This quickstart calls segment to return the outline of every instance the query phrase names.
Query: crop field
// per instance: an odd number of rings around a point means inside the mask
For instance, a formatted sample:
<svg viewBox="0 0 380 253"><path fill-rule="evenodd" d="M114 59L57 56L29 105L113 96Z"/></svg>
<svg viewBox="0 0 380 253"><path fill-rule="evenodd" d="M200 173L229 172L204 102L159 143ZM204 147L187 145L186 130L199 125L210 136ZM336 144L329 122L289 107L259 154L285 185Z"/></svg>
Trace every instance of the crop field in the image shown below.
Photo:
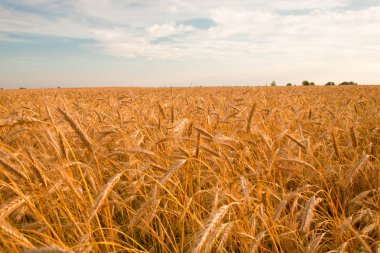
<svg viewBox="0 0 380 253"><path fill-rule="evenodd" d="M53 89L43 90L0 90L0 252L257 252L380 252L380 86L344 86L316 87L260 87L130 88Z"/></svg>

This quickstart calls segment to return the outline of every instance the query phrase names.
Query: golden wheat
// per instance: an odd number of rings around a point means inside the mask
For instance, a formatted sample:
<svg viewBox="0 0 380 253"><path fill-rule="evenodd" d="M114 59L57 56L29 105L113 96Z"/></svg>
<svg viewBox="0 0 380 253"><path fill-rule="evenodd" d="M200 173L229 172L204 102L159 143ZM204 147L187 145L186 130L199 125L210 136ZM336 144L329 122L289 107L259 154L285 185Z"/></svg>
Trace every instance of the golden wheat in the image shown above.
<svg viewBox="0 0 380 253"><path fill-rule="evenodd" d="M0 252L243 252L375 252L379 250L380 236L379 224L380 188L380 88L375 86L339 87L209 87L187 88L109 88L0 91Z"/></svg>

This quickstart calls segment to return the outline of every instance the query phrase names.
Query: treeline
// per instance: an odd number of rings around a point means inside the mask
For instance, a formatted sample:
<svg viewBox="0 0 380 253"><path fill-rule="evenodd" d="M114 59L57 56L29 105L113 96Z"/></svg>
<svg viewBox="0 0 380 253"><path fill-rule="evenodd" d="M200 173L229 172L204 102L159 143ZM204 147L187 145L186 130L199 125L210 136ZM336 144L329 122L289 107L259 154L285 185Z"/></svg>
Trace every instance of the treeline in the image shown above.
<svg viewBox="0 0 380 253"><path fill-rule="evenodd" d="M302 86L314 86L317 85L313 82L310 82L306 80L305 80L301 82ZM359 85L355 82L351 81L345 81L339 84L337 85ZM328 86L334 86L336 85L335 82L332 82L330 81L323 85ZM276 82L274 80L271 84L271 86L276 86ZM286 86L296 86L291 83L287 83Z"/></svg>

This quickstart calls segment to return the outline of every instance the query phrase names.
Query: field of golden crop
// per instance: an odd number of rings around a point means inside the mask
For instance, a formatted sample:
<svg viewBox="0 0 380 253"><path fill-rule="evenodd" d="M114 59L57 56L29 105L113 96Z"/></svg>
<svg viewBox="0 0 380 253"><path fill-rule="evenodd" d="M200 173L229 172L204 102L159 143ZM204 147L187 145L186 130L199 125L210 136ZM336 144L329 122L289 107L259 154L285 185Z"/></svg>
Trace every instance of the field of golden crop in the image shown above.
<svg viewBox="0 0 380 253"><path fill-rule="evenodd" d="M360 86L340 87L298 87L162 88L158 89L136 88L65 89L0 91L0 252L270 252L380 252L380 87Z"/></svg>

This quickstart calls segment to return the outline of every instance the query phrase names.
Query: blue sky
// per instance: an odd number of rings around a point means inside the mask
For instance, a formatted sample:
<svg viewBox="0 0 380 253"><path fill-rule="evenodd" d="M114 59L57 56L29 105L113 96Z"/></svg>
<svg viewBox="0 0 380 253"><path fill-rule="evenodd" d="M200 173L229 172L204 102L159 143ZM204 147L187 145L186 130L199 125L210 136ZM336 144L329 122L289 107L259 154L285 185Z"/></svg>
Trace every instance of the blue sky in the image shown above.
<svg viewBox="0 0 380 253"><path fill-rule="evenodd" d="M354 80L360 83L380 84L380 0L221 0L217 1L205 0L186 1L182 0L139 0L0 0L0 87L9 88L27 87L36 88L43 87L112 86L131 85L135 86L208 85L250 85L270 83L274 80L279 84L290 82L297 84L306 79L322 84L328 81Z"/></svg>

